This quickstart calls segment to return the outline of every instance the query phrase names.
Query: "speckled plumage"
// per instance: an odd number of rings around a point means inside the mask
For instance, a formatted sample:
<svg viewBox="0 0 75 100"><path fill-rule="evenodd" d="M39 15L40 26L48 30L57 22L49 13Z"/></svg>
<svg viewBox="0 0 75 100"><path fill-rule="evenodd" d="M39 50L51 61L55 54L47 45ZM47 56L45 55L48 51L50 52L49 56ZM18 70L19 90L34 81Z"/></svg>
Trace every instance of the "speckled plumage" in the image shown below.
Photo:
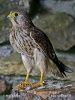
<svg viewBox="0 0 75 100"><path fill-rule="evenodd" d="M49 66L50 68L50 60L52 60L53 64L54 62L57 67L54 69L53 70L53 71L58 69L58 70L61 74L62 76L66 75L65 72L72 72L72 69L71 69L66 66L61 62L58 59L55 53L52 45L50 41L44 32L39 29L34 25L29 17L29 16L25 11L21 10L22 11L17 10L15 11L10 12L10 17L11 17L10 19L13 25L12 30L10 34L10 42L13 47L17 52L21 54L23 62L26 68L28 73L30 73L33 67L34 66L38 66L39 70L40 68L41 73L44 73L48 67ZM52 66L51 70L53 68Z"/></svg>

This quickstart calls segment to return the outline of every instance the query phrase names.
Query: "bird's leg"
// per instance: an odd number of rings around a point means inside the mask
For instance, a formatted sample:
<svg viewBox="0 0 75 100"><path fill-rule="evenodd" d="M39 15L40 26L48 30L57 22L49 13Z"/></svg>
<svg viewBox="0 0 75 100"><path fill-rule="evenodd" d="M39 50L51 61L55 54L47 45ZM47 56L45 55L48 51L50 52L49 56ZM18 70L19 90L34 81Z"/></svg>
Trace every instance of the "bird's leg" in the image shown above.
<svg viewBox="0 0 75 100"><path fill-rule="evenodd" d="M24 86L31 85L32 83L28 81L29 76L29 72L27 72L26 78L24 82L23 83Z"/></svg>
<svg viewBox="0 0 75 100"><path fill-rule="evenodd" d="M38 66L39 69L41 73L40 81L38 83L34 84L32 84L33 89L34 88L40 86L44 85L43 84L44 73L45 73L47 66L46 62L46 58L43 52L36 48L34 50L34 59L36 66Z"/></svg>
<svg viewBox="0 0 75 100"><path fill-rule="evenodd" d="M35 88L39 86L42 86L43 84L44 73L41 73L40 81L38 83L34 84L32 84L32 87Z"/></svg>
<svg viewBox="0 0 75 100"><path fill-rule="evenodd" d="M27 73L25 81L21 84L18 85L18 89L24 89L27 85L31 85L32 83L28 81L29 75L32 70L33 66L32 63L33 59L30 57L24 54L24 56L22 53L21 58L22 56L22 60L27 71Z"/></svg>
<svg viewBox="0 0 75 100"><path fill-rule="evenodd" d="M26 78L24 82L20 84L18 84L18 90L24 89L27 85L32 85L32 83L30 82L28 82L29 74L29 72L27 72Z"/></svg>

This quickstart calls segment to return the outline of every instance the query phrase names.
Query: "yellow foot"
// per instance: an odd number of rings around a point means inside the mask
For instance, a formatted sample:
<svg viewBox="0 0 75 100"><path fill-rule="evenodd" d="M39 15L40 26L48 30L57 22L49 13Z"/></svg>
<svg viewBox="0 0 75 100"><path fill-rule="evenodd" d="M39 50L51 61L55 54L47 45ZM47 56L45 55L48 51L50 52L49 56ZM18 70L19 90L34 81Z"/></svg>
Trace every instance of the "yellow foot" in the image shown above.
<svg viewBox="0 0 75 100"><path fill-rule="evenodd" d="M32 88L35 88L43 85L43 82L38 82L40 83L32 84Z"/></svg>
<svg viewBox="0 0 75 100"><path fill-rule="evenodd" d="M32 83L30 82L23 82L23 83L16 85L18 86L18 90L23 90L27 85L31 85L32 87Z"/></svg>

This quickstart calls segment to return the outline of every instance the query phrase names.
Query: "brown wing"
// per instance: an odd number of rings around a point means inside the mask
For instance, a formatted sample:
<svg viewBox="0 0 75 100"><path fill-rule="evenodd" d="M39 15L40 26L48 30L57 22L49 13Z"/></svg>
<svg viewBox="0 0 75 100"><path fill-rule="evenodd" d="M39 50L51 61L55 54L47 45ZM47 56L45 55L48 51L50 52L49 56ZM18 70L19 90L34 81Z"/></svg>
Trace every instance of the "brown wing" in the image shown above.
<svg viewBox="0 0 75 100"><path fill-rule="evenodd" d="M52 45L50 41L44 32L39 29L35 27L34 28L32 31L30 35L32 39L37 43L35 44L38 44L45 54L51 58L51 59L55 58L56 54L55 53Z"/></svg>
<svg viewBox="0 0 75 100"><path fill-rule="evenodd" d="M60 61L58 59L55 53L52 45L50 41L44 32L43 32L35 27L33 31L32 33L31 31L31 37L36 43L37 44L38 44L43 51L48 57L49 55L49 57L56 65L60 71L61 75L64 76L65 75L66 76L65 72L73 72L73 70L65 65Z"/></svg>

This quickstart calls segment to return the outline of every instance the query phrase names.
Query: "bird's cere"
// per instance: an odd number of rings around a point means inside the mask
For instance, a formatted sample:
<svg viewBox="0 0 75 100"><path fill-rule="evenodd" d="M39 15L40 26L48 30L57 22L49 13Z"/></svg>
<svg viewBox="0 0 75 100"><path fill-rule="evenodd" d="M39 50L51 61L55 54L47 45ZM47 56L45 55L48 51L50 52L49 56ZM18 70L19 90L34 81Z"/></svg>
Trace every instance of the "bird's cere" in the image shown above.
<svg viewBox="0 0 75 100"><path fill-rule="evenodd" d="M11 13L6 17L11 19L15 17L15 14L13 13Z"/></svg>

